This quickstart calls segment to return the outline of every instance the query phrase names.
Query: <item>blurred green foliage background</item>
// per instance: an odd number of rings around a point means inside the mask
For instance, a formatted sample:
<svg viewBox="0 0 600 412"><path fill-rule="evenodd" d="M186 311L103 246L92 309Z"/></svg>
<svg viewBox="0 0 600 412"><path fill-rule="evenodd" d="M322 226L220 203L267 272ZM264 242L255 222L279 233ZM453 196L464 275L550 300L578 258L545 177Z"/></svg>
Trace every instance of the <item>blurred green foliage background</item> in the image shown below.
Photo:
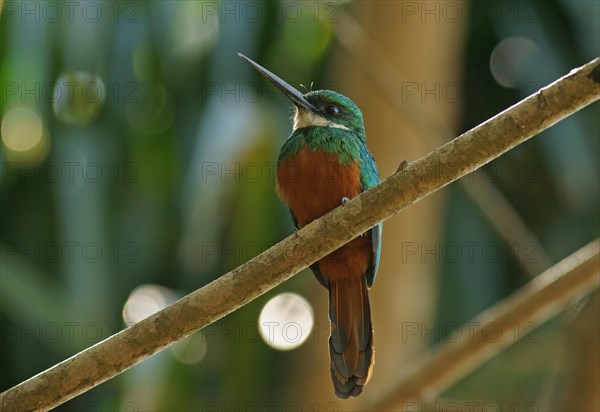
<svg viewBox="0 0 600 412"><path fill-rule="evenodd" d="M332 88L345 93L336 80L334 52L343 49L333 34L354 5L350 2L87 1L57 2L4 0L2 4L0 57L2 134L0 192L1 297L0 319L2 323L1 390L7 389L125 327L125 323L169 303L242 264L291 232L291 224L274 191L277 152L290 132L290 105L235 55L241 51L300 88ZM518 261L544 249L553 264L598 236L599 108L596 103L485 167L484 176L498 187L541 244L516 245L514 251L493 259L423 260L422 265L435 265L439 276L436 322L464 322L529 280ZM308 274L298 276L211 327L60 407L59 410L244 410L255 405L285 405L296 384L292 364L302 362L303 350L284 352L268 347L252 328L266 300L286 290L308 296L318 284ZM464 54L456 56L463 68L461 106L458 132L465 131L600 54L600 4L595 1L460 2L463 17L455 21L465 26ZM567 320L556 319L539 330L545 344L533 366L522 366L531 351L518 356L519 346L449 392L449 397L487 399L501 396L490 390L498 382L508 385L502 399L525 399L537 406L557 375L545 362L564 338ZM444 206L442 244L474 242L502 245L502 240L462 190L453 184ZM418 8L431 7L441 19L454 17L442 2L404 2L419 9L416 18L435 19ZM514 379L515 370L502 365L521 365L520 379ZM378 286L385 287L385 274L378 275ZM371 2L372 7L386 7L386 3Z"/></svg>

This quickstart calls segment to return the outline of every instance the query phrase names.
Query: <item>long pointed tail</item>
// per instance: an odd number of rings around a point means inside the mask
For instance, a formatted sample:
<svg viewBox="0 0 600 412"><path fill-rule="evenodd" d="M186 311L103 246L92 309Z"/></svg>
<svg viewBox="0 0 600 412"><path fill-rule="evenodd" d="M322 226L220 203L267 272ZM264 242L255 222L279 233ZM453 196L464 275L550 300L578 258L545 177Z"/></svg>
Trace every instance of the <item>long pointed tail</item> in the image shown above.
<svg viewBox="0 0 600 412"><path fill-rule="evenodd" d="M362 391L363 386L368 382L374 362L373 333L371 324L368 291L364 278L362 279L344 279L330 282L329 286L331 333L329 341L331 362L331 373L336 395L342 399L346 399L350 396L358 396Z"/></svg>

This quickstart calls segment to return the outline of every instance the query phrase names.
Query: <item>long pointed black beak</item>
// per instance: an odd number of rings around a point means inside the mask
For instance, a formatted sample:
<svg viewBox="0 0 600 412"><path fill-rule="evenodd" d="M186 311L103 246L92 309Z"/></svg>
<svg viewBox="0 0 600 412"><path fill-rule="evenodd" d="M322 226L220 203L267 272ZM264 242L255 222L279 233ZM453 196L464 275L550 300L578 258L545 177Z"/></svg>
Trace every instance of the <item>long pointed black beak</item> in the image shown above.
<svg viewBox="0 0 600 412"><path fill-rule="evenodd" d="M274 84L286 96L298 107L315 112L319 112L319 109L309 102L302 93L268 70L244 55L240 53L237 55L245 60L262 75Z"/></svg>

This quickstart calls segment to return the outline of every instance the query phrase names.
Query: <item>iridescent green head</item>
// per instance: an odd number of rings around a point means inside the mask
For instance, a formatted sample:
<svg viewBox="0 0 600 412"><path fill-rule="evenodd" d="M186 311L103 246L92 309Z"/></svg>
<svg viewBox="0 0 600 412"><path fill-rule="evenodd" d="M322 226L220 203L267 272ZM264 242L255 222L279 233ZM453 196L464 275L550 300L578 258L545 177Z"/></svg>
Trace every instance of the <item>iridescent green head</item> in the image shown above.
<svg viewBox="0 0 600 412"><path fill-rule="evenodd" d="M362 141L366 140L362 115L359 108L348 98L336 92L328 90L311 91L303 96L312 106L308 108L296 104L296 110L294 118L294 130L304 127L333 127L353 131Z"/></svg>
<svg viewBox="0 0 600 412"><path fill-rule="evenodd" d="M343 129L354 133L362 142L366 140L362 114L359 108L348 98L336 92L328 90L313 91L303 94L280 78L244 55L237 53L249 63L260 73L269 80L286 96L295 104L294 131L306 127L327 127Z"/></svg>

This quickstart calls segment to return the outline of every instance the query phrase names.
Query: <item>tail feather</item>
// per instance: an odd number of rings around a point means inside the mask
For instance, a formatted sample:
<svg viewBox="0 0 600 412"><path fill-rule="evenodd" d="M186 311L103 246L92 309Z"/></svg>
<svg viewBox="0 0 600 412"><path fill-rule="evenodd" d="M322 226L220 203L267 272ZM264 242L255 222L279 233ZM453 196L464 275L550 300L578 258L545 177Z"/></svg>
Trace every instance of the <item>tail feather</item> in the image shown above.
<svg viewBox="0 0 600 412"><path fill-rule="evenodd" d="M336 395L343 399L353 396L358 396L369 379L374 357L373 342L373 334L370 317L370 310L368 296L368 290L364 279L343 279L329 282L330 295L330 308L331 334L329 342L331 361L331 373Z"/></svg>

